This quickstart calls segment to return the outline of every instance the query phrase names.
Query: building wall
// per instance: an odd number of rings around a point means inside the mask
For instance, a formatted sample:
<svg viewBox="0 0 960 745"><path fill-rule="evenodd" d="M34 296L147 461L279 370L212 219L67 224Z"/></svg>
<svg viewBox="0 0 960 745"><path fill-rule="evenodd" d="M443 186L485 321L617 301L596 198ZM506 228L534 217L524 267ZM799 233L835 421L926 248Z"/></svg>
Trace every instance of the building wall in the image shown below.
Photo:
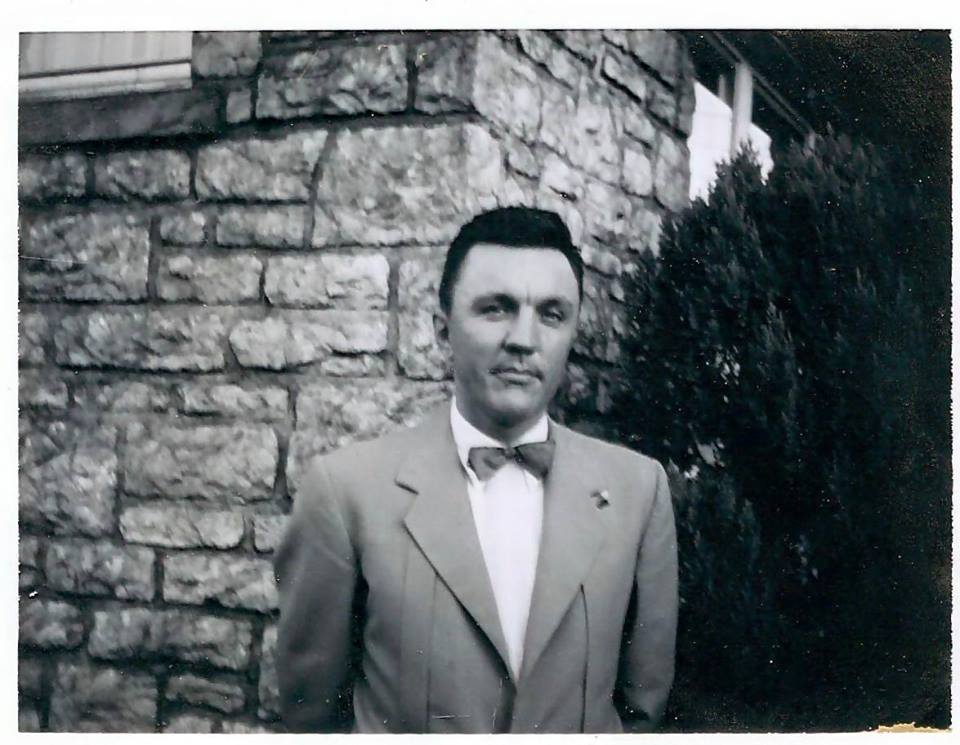
<svg viewBox="0 0 960 745"><path fill-rule="evenodd" d="M620 277L640 251L654 250L663 216L684 206L688 189L687 137L693 109L692 68L680 37L664 32L523 32L511 33L195 33L192 89L72 103L22 104L20 122L20 725L25 730L252 732L279 730L275 662L277 598L270 560L308 459L316 453L417 420L427 406L450 395L447 364L432 338L431 318L442 256L459 225L482 208L515 202L554 208L564 216L588 264L581 334L557 415L600 421L607 408L622 322Z"/></svg>

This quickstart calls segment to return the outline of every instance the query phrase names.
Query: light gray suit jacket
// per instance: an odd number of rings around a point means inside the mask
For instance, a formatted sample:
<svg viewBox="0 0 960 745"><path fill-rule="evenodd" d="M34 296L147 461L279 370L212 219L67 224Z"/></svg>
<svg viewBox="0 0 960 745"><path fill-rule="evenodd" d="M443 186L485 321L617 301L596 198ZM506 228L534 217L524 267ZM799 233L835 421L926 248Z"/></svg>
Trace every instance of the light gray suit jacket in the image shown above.
<svg viewBox="0 0 960 745"><path fill-rule="evenodd" d="M550 423L556 443L555 462L545 481L543 534L519 680L511 676L494 598L473 521L464 474L454 446L447 404L434 412L419 426L317 458L298 498L275 564L281 592L277 659L282 716L293 731L422 732L614 732L649 729L661 718L673 678L677 606L677 556L673 513L665 473L655 460Z"/></svg>

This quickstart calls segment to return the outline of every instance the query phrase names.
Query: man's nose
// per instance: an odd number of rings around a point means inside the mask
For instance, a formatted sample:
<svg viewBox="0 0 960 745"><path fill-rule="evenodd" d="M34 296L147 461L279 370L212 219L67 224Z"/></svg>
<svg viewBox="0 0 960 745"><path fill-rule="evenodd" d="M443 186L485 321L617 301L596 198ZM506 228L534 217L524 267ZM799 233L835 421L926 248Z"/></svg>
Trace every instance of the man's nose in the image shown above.
<svg viewBox="0 0 960 745"><path fill-rule="evenodd" d="M515 351L532 352L539 346L539 330L535 313L532 308L521 307L508 330L505 342L506 347Z"/></svg>

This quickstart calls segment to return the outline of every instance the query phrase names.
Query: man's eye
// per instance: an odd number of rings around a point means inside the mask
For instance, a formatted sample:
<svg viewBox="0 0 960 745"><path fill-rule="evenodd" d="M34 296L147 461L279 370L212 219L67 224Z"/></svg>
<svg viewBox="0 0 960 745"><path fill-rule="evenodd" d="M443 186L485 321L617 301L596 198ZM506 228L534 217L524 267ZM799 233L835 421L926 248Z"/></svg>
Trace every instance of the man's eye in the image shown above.
<svg viewBox="0 0 960 745"><path fill-rule="evenodd" d="M562 323L566 317L562 311L555 309L549 309L542 312L542 317L549 322L558 323Z"/></svg>
<svg viewBox="0 0 960 745"><path fill-rule="evenodd" d="M488 316L494 316L501 315L504 311L503 306L497 305L490 305L481 307L481 314Z"/></svg>

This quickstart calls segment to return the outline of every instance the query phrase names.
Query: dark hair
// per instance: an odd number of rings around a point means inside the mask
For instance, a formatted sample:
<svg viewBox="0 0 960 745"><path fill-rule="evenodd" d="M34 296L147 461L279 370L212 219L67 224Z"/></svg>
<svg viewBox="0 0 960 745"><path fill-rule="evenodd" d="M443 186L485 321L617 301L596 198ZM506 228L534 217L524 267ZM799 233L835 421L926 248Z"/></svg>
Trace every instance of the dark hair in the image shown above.
<svg viewBox="0 0 960 745"><path fill-rule="evenodd" d="M446 256L439 288L439 300L441 309L448 313L452 305L452 293L461 267L471 247L477 244L486 243L519 248L546 248L558 250L566 257L575 275L580 299L583 295L583 262L579 250L573 243L568 229L559 215L551 211L519 206L498 208L478 214L462 227L451 244Z"/></svg>

